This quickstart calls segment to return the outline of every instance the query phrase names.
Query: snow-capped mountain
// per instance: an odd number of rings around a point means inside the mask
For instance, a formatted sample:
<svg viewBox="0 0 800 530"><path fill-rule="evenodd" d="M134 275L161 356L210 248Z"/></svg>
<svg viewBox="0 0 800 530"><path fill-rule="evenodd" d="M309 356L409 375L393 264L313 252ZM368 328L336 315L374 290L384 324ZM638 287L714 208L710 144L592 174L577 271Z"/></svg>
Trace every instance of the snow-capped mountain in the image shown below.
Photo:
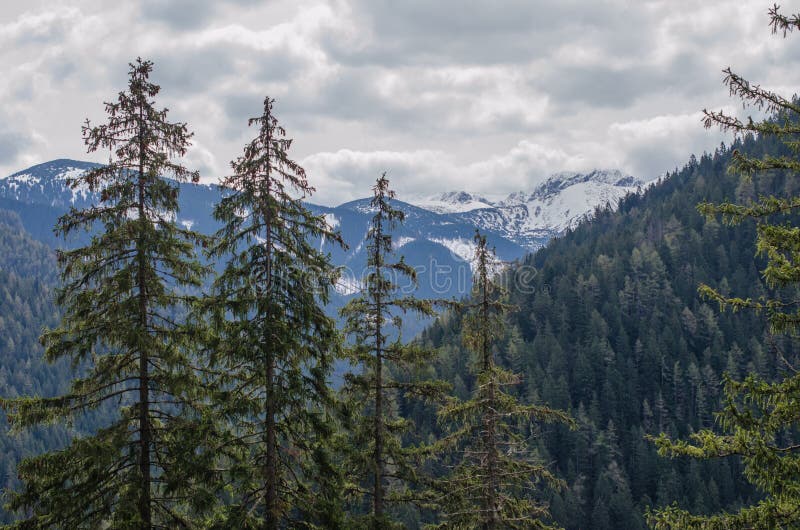
<svg viewBox="0 0 800 530"><path fill-rule="evenodd" d="M481 228L501 261L513 261L544 244L547 240L591 215L595 207L616 203L625 194L636 191L641 182L618 171L596 171L589 173L558 173L529 192L516 192L505 197L463 192L451 192L407 202L395 200L393 205L405 212L405 220L393 233L395 251L418 270L419 295L437 297L464 296L470 287L475 228ZM27 231L39 239L53 245L61 244L51 232L56 219L71 207L81 208L97 202L100 198L84 187L70 187L67 180L99 165L71 160L54 160L27 169L0 180L0 209L14 210L20 215ZM363 242L372 215L367 198L332 207L309 204L310 209L328 220L341 234L349 248L342 249L321 240L319 244L330 251L334 263L343 268L344 276L337 290L344 298L357 291L367 258ZM180 187L180 208L176 221L188 227L210 235L220 227L210 214L222 191L218 186L182 183Z"/></svg>
<svg viewBox="0 0 800 530"><path fill-rule="evenodd" d="M485 230L494 231L532 251L546 243L551 238L578 224L591 216L596 207L608 205L615 207L620 199L629 193L636 193L645 183L617 170L597 170L587 173L560 172L553 175L530 192L521 191L512 193L504 197L460 191L449 192L427 197L413 199L409 202L421 208L457 219Z"/></svg>
<svg viewBox="0 0 800 530"><path fill-rule="evenodd" d="M493 208L497 201L489 199L485 194L470 193L465 191L451 191L427 197L422 197L409 200L410 203L433 212L445 214L460 213L466 212L478 209Z"/></svg>
<svg viewBox="0 0 800 530"><path fill-rule="evenodd" d="M417 270L420 297L459 297L468 293L471 282L471 265L475 228L474 224L398 201L393 201L395 207L405 211L406 219L393 233L395 251ZM52 246L64 244L53 235L52 229L58 217L72 207L80 208L99 202L99 197L84 187L70 187L67 180L99 165L91 163L69 160L54 160L27 169L0 180L0 209L17 211L29 233ZM336 290L345 298L358 290L367 259L363 243L371 218L368 198L333 207L307 204L312 211L325 217L341 234L349 248L343 249L321 240L318 244L330 252L334 263L343 269L343 278ZM176 221L208 235L220 228L212 215L213 206L219 199L222 191L218 186L180 183L180 206ZM526 249L496 231L486 230L486 236L502 261L511 261L524 256Z"/></svg>
<svg viewBox="0 0 800 530"><path fill-rule="evenodd" d="M10 200L39 207L45 206L57 211L67 211L70 207L83 208L99 201L98 195L92 193L83 185L73 187L68 184L70 178L76 177L87 171L100 166L95 163L63 159L58 159L28 168L0 180L0 199ZM186 226L205 233L210 233L217 228L211 216L211 211L221 192L217 186L198 184L184 184L180 184L181 210L176 221Z"/></svg>

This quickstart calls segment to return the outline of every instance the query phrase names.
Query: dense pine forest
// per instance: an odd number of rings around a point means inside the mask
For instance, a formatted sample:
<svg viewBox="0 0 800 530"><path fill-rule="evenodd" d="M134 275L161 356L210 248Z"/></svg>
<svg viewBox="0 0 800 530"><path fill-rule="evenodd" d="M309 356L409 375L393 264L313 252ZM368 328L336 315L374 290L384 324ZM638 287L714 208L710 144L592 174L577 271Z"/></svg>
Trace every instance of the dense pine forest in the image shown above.
<svg viewBox="0 0 800 530"><path fill-rule="evenodd" d="M705 283L754 299L764 292L755 253L753 226L728 227L703 218L695 207L699 202L754 198L760 194L783 194L796 184L784 174L744 181L727 172L733 148L755 155L784 152L774 141L749 139L696 158L643 193L623 200L618 211L600 210L593 221L552 242L520 265L537 270L528 292L510 289L509 303L513 305L505 335L495 348L502 365L524 375L518 394L529 402L542 402L571 412L579 427L574 433L562 426L545 426L534 430L541 453L568 483L568 488L552 497L553 517L566 528L645 528L643 513L648 506L665 506L674 502L703 514L733 508L758 496L741 476L742 468L736 459L711 462L660 458L646 436L665 432L679 439L700 428L714 426L714 414L722 405L721 381L725 371L737 379L753 371L770 380L787 367L776 353L794 351L786 339L769 334L763 318L748 312L719 312L717 304L698 296L698 284ZM424 333L424 340L443 348L438 373L453 384L457 395L465 395L475 383L465 368L470 362L460 345L460 318L444 318ZM513 270L506 278L508 285L515 285Z"/></svg>
<svg viewBox="0 0 800 530"><path fill-rule="evenodd" d="M26 234L18 217L12 212L0 209L0 290L2 298L0 305L0 335L2 339L3 360L0 369L0 392L7 397L35 394L52 395L63 390L66 380L64 363L49 365L44 360L37 340L42 327L56 323L58 313L52 301L52 291L56 278L55 260L51 250ZM61 446L67 440L67 431L62 428L39 431L13 438L8 435L8 423L3 421L0 442L2 466L0 477L4 490L18 486L16 467L22 456ZM2 511L3 523L11 520L10 513Z"/></svg>
<svg viewBox="0 0 800 530"><path fill-rule="evenodd" d="M719 312L716 304L698 296L697 285L705 283L754 298L764 293L755 252L753 225L730 227L702 218L695 206L702 201L745 200L764 194L791 194L796 183L785 174L756 177L748 183L727 171L734 148L754 156L786 154L786 149L774 140L749 138L695 158L638 196L629 196L617 209L598 209L593 221L557 239L519 265L521 271L537 271L525 293L515 289L514 271L503 276L509 292L505 331L494 347L500 365L523 375L514 392L526 403L545 403L571 412L578 426L575 432L556 424L533 428L536 449L566 483L566 489L549 495L554 522L566 528L645 528L643 511L650 506L665 506L675 502L700 514L729 509L758 498L758 493L741 478L742 466L736 459L708 462L662 459L646 436L665 432L678 438L714 423L714 413L722 406L721 383L725 371L737 379L752 371L770 380L786 368L777 352L792 352L791 343L768 333L763 319L749 312ZM69 379L65 364L50 365L42 362L37 330L56 321L57 311L51 300L57 271L51 251L25 234L15 213L3 214L3 334L7 361L2 368L3 396L57 394ZM456 397L467 398L476 381L469 368L471 354L461 346L459 313L448 312L422 336L423 343L442 348L436 364L438 374L452 385ZM21 455L65 445L68 432L58 427L13 437L3 434L4 487L16 487L16 465ZM438 433L432 407L406 407L404 415L433 435Z"/></svg>
<svg viewBox="0 0 800 530"><path fill-rule="evenodd" d="M110 154L108 163L71 176L68 185L100 194L98 204L65 211L54 228L59 242L27 233L19 213L0 208L0 487L3 491L0 527L9 529L104 528L148 530L159 528L231 529L358 528L635 530L800 528L798 414L800 312L797 308L800 187L800 101L769 92L726 70L725 82L732 95L767 113L764 121L740 121L721 112L705 112L705 125L736 133L732 143L695 157L637 193L597 208L592 217L516 263L502 263L479 231L475 233L471 290L458 300L416 298L417 271L406 263L391 233L404 219L386 173L375 177L364 242L368 256L358 292L334 312L330 295L341 279L329 249L346 245L327 216L314 214L305 201L314 194L313 179L292 157L292 139L276 115L277 102L269 97L246 124L252 137L221 183L225 193L212 210L220 230L206 235L176 221L181 182L198 182L200 174L183 164L193 136L189 124L174 121L160 104L153 63L140 58L129 65L128 85L105 105L106 121L83 125L85 148ZM769 11L774 31L800 29L800 17L783 17L777 6ZM422 317L432 323L417 337L403 336L404 322Z"/></svg>

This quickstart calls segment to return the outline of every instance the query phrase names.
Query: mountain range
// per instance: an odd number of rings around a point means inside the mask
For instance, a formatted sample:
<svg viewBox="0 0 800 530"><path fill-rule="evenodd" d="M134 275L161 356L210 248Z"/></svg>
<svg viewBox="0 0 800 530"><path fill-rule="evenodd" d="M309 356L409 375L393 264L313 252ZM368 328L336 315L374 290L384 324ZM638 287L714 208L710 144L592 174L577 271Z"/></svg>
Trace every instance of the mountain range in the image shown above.
<svg viewBox="0 0 800 530"><path fill-rule="evenodd" d="M557 173L529 192L520 191L504 197L492 197L461 191L394 201L394 205L405 213L405 220L393 233L395 247L418 272L421 296L451 297L465 295L472 280L470 262L474 250L473 237L477 227L485 234L501 261L511 262L544 245L550 239L576 227L583 220L591 217L597 207L614 207L623 196L641 190L642 182L617 170L596 170L588 173ZM89 162L60 159L33 166L0 180L0 207L17 212L29 233L52 246L57 244L52 228L58 216L72 207L82 208L100 199L85 187L69 188L67 180L99 165ZM343 268L343 277L336 289L343 298L358 290L360 276L366 264L366 254L362 243L372 215L368 199L359 199L335 207L307 204L311 210L326 217L331 225L340 231L349 248L343 249L321 242L331 251L333 263ZM181 183L179 223L208 235L219 228L211 213L223 190L215 185Z"/></svg>
<svg viewBox="0 0 800 530"><path fill-rule="evenodd" d="M498 330L497 361L521 375L515 390L523 399L570 411L577 423L577 432L556 425L530 426L531 439L543 461L566 483L565 489L548 495L554 522L568 530L645 530L643 514L648 508L676 504L704 514L758 501L758 493L744 480L738 459L691 461L660 458L646 436L665 432L678 439L714 424L714 412L722 406L721 381L725 372L738 379L753 371L770 381L783 369L782 358L800 365L796 344L770 334L761 317L750 312L722 313L696 293L700 282L755 300L764 293L754 243L755 225L729 227L703 218L695 208L700 201L720 202L732 196L744 200L794 189L794 175L772 174L743 183L727 171L734 149L750 155L766 152L788 156L766 140L750 138L696 159L640 193L628 194L640 184L614 171L556 175L532 191L499 198L461 191L395 202L409 217L394 235L398 249L414 266L455 266L449 280L470 274L469 251L476 224L484 229L504 260L522 256L519 266L537 271L524 291L509 283L509 316L504 330ZM69 190L64 178L95 166L89 163L61 160L35 166L0 181L0 396L51 395L65 390L71 373L64 364L45 365L37 339L41 328L59 320L52 298L57 274L51 248L60 243L51 232L56 218L71 206L82 206L94 199L86 189ZM447 314L419 335L421 341L442 352L430 368L452 385L455 396L470 396L476 381L467 368L472 361L462 345L460 316ZM24 455L62 446L76 432L90 432L96 425L91 418L82 425L37 430L22 437L9 435L0 412L0 487L17 487L16 464ZM334 207L308 205L339 228L350 249L331 249L334 261L356 272L366 259L361 244L370 216L369 200L363 199ZM209 234L217 228L209 212L223 191L214 186L182 184L180 222ZM437 422L430 408L405 408L403 414L419 426L419 437L437 436ZM533 254L533 229L541 229L544 239L559 235ZM356 277L340 286L339 304L359 286ZM595 196L592 208L581 209L575 197ZM443 287L444 295L456 295L469 284ZM437 284L423 282L421 291L427 296ZM0 521L10 521L13 516L0 508ZM625 195L618 206L613 200L617 193ZM507 277L521 269L511 267Z"/></svg>
<svg viewBox="0 0 800 530"><path fill-rule="evenodd" d="M532 251L541 247L554 237L576 227L585 220L592 217L596 207L615 207L622 198L630 193L639 193L645 185L643 181L617 170L594 170L587 173L560 172L553 175L529 192L520 191L501 197L458 191L449 192L408 201L416 206L445 215L480 228L484 231L497 233Z"/></svg>

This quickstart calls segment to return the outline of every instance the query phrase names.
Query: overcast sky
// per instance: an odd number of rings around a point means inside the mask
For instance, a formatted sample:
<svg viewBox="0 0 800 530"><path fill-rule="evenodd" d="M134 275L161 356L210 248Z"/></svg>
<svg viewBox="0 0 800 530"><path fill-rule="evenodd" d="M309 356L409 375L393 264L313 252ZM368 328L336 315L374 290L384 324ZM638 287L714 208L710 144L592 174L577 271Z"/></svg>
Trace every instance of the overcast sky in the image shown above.
<svg viewBox="0 0 800 530"><path fill-rule="evenodd" d="M648 180L685 163L690 154L710 150L728 137L701 127L702 108L745 113L722 84L722 69L729 65L750 80L790 96L800 84L800 35L785 39L770 33L766 11L771 1L369 0L174 0L106 1L2 0L0 14L0 176L58 157L102 161L108 153L86 155L79 128L84 120L103 121L103 103L125 87L129 62L139 56L155 61L153 80L162 86L159 102L170 109L170 119L187 122L196 135L187 163L208 181L215 181L255 132L247 129L246 118L260 114L265 94L276 98L276 114L295 141L292 153L305 167L318 191L313 202L332 204L367 195L373 179L384 169L401 194L424 194L457 189L499 193L530 189L554 171L617 168ZM786 4L787 13L800 10Z"/></svg>

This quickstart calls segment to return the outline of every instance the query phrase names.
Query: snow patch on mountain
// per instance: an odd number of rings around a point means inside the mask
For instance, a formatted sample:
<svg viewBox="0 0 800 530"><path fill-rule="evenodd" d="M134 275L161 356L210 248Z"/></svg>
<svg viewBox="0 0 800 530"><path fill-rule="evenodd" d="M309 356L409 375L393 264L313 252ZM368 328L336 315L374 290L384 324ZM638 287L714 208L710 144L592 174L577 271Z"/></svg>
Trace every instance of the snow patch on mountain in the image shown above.
<svg viewBox="0 0 800 530"><path fill-rule="evenodd" d="M555 174L531 190L502 195L454 191L406 200L392 200L392 206L405 212L405 221L393 229L394 247L420 260L427 259L426 245L408 244L430 242L446 248L457 261L471 261L475 249L472 236L476 227L485 233L504 259L514 259L543 245L551 238L591 217L598 206L616 207L619 200L627 194L636 192L645 185L635 178L616 170L597 170L586 173L563 172ZM83 208L99 202L99 193L90 191L83 182L72 188L66 182L101 165L93 163L62 159L37 165L0 180L0 197L31 204L41 204L61 208ZM324 216L326 222L346 239L350 249L336 250L341 265L362 259L365 228L375 211L368 197L334 207L310 206ZM188 228L211 234L219 228L211 216L211 209L221 192L216 186L181 184L181 211L179 221ZM330 249L324 238L319 242L321 250Z"/></svg>
<svg viewBox="0 0 800 530"><path fill-rule="evenodd" d="M412 242L416 241L416 238L405 236L401 236L396 238L392 241L393 250L396 250Z"/></svg>
<svg viewBox="0 0 800 530"><path fill-rule="evenodd" d="M490 208L494 206L493 201L482 195L460 191L453 191L426 197L422 197L412 198L409 202L414 205L427 210L437 213L454 213L465 212L483 208Z"/></svg>
<svg viewBox="0 0 800 530"><path fill-rule="evenodd" d="M453 254L462 260L470 263L474 260L476 245L474 241L470 239L460 238L443 238L431 237L430 241L440 244L449 250Z"/></svg>
<svg viewBox="0 0 800 530"><path fill-rule="evenodd" d="M409 200L413 205L438 213L449 213L461 221L471 223L483 230L495 231L531 250L538 248L548 239L576 226L592 216L597 207L617 207L619 200L630 193L636 193L644 186L643 182L618 170L595 170L587 173L562 172L554 174L530 192L518 191L501 198L467 192L452 192Z"/></svg>
<svg viewBox="0 0 800 530"><path fill-rule="evenodd" d="M339 227L340 225L340 221L334 214L330 213L326 213L324 216L325 221L328 225L330 228L335 229Z"/></svg>

